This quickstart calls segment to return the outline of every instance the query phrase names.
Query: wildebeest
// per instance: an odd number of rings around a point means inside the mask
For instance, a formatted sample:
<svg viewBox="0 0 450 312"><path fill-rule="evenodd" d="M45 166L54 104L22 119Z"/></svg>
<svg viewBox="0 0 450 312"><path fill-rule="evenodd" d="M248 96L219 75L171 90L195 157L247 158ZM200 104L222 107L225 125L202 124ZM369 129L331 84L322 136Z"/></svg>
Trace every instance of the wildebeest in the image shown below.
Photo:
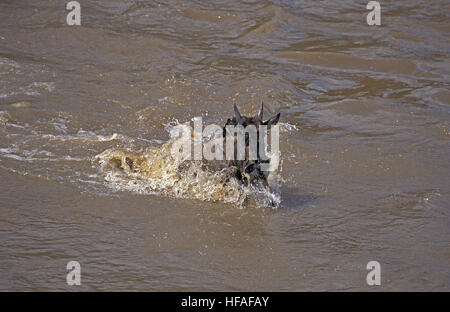
<svg viewBox="0 0 450 312"><path fill-rule="evenodd" d="M271 159L260 153L265 150L264 142L260 140L260 129L262 125L268 129L278 123L281 114L279 113L265 121L264 122L263 115L264 104L262 103L259 111L256 116L250 117L242 116L235 103L234 108L235 117L229 118L223 128L223 137L234 136L234 142L236 147L236 132L229 133L230 127L242 126L245 132L245 157L243 160L239 160L235 157L229 161L229 171L233 173L238 180L247 185L261 183L270 192L270 188L267 180L269 172L262 169L262 164L268 165ZM256 158L249 158L249 151L251 136L247 131L250 126L255 133L256 141ZM237 147L233 150L236 151Z"/></svg>

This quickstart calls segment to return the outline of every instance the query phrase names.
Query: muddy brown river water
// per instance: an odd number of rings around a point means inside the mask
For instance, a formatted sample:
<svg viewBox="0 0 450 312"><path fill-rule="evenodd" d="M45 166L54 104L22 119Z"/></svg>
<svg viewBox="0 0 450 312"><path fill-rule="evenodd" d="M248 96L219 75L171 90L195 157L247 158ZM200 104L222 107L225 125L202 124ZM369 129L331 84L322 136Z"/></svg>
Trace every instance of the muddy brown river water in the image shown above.
<svg viewBox="0 0 450 312"><path fill-rule="evenodd" d="M81 1L81 26L66 25L66 1L1 0L0 5L0 290L120 290L175 291L266 290L270 291L337 290L450 290L450 144L450 44L449 1L381 1L381 26L367 26L367 1L176 1ZM280 205L275 209L249 201L236 205L240 186L224 192L208 177L174 176L162 147L169 139L169 127L201 115L205 123L223 124L233 113L232 105L235 101L245 115L256 111L263 100L268 115L281 111L280 136L281 163L277 183ZM153 162L147 174L120 171L110 164L124 155ZM81 264L81 286L66 285L67 263L74 260ZM381 264L381 286L366 285L367 263L374 260Z"/></svg>

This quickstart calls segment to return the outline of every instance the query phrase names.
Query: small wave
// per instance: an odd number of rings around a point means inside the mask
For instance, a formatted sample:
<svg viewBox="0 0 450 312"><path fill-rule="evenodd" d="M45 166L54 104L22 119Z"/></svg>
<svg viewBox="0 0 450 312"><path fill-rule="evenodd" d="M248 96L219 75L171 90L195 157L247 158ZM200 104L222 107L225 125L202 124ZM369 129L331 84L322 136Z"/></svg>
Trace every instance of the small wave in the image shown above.
<svg viewBox="0 0 450 312"><path fill-rule="evenodd" d="M28 162L41 161L49 161L53 162L62 161L83 161L87 159L85 158L74 157L67 155L60 157L55 156L52 152L44 150L40 150L36 149L30 150L20 149L16 147L9 147L7 148L0 148L0 156L16 160Z"/></svg>
<svg viewBox="0 0 450 312"><path fill-rule="evenodd" d="M281 132L293 132L300 131L299 127L298 126L285 122L287 123L280 122L279 124Z"/></svg>
<svg viewBox="0 0 450 312"><path fill-rule="evenodd" d="M118 140L125 139L125 136L115 133L111 134L113 135L107 136L99 135L91 131L79 130L76 135L63 135L43 134L42 137L51 140L68 141L81 140L85 141L104 142Z"/></svg>

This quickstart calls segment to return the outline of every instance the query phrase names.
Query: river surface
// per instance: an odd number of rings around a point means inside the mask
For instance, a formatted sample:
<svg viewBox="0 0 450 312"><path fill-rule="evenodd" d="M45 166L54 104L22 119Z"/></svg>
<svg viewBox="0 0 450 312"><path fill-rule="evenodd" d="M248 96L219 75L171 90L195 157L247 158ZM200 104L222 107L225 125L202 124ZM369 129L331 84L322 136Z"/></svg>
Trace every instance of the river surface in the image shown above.
<svg viewBox="0 0 450 312"><path fill-rule="evenodd" d="M1 0L0 5L0 290L86 290L205 291L404 290L450 290L450 60L450 5L448 1L381 1L381 26L367 26L367 1L180 1L81 1L81 26L67 26L65 1ZM255 113L264 100L266 116L280 112L280 163L276 181L278 205L270 208L253 200L236 203L242 194L239 184L223 191L210 176L182 176L170 170L172 164L164 151L171 126L201 116L205 124L222 124L233 115L232 103L236 102L245 116ZM381 264L381 285L371 287L366 284L367 262L374 260ZM66 285L67 263L74 260L81 264L81 286ZM142 168L125 171L129 158Z"/></svg>

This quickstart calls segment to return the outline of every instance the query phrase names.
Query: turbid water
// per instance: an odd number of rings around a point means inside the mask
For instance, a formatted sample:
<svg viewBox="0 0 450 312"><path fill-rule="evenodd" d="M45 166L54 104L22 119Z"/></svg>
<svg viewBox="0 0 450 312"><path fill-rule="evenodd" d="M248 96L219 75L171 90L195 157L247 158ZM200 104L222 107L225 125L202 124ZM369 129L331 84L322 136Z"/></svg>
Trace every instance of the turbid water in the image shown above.
<svg viewBox="0 0 450 312"><path fill-rule="evenodd" d="M450 6L447 1L382 1L381 26L367 26L366 1L80 1L82 26L67 26L65 1L34 1L2 0L0 10L0 290L326 290L450 290L450 171L449 60ZM213 173L179 174L165 151L171 126L201 116L206 124L222 124L233 115L232 103L236 101L245 115L255 112L264 100L267 115L281 111L280 136L280 166L276 182L279 204L275 209L258 204L257 200L242 201L246 194L239 184L229 184L224 190ZM381 286L371 287L366 284L367 263L373 259L381 264ZM74 260L81 264L81 286L66 285L67 263ZM140 170L126 169L127 156Z"/></svg>

